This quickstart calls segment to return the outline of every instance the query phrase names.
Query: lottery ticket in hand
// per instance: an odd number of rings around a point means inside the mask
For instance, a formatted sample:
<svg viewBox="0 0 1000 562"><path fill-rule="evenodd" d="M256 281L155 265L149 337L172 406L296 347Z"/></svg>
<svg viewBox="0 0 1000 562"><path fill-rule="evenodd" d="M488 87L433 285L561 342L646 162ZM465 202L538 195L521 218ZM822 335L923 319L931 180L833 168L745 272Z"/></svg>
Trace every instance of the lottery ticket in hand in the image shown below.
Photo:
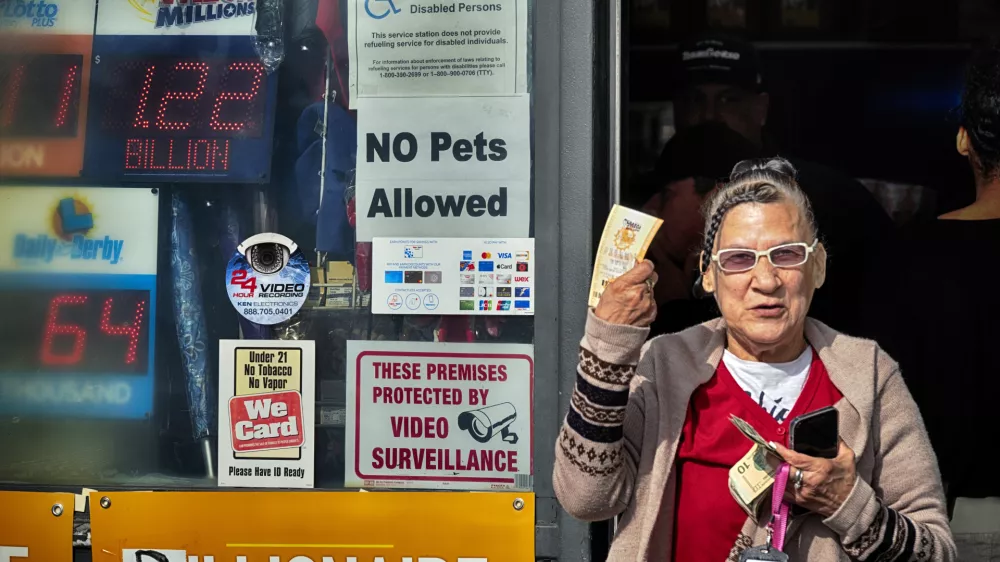
<svg viewBox="0 0 1000 562"><path fill-rule="evenodd" d="M632 268L638 262L642 260L657 231L662 224L663 220L616 204L612 209L606 222L595 261L588 303L589 307L596 307L606 285Z"/></svg>

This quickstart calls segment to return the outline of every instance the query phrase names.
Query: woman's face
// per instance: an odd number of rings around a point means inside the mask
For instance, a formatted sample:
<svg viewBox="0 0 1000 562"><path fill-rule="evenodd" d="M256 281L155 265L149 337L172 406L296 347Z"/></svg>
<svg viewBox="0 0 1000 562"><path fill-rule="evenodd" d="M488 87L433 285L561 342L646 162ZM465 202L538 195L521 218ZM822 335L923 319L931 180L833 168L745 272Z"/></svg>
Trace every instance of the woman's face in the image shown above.
<svg viewBox="0 0 1000 562"><path fill-rule="evenodd" d="M714 262L705 278L705 289L714 294L731 336L750 355L760 360L790 360L795 358L774 357L784 355L781 351L801 347L804 330L804 323L815 289L822 285L825 275L825 252L820 244L803 265L792 268L775 268L765 256L760 258L753 269L738 273L722 272ZM729 211L722 224L714 252L734 248L752 249L762 251L783 244L802 242L812 244L813 238L808 224L794 204L786 202L764 204L741 204ZM761 359L761 355L771 355L771 359Z"/></svg>

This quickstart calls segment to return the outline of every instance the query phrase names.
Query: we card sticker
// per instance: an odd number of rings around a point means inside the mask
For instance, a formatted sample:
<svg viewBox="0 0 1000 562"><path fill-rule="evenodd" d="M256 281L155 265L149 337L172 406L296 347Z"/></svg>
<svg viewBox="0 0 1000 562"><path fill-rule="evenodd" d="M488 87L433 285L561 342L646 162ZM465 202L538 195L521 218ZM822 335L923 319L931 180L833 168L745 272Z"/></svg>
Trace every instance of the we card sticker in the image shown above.
<svg viewBox="0 0 1000 562"><path fill-rule="evenodd" d="M315 347L313 341L275 340L220 340L219 349L219 485L224 486L291 488L312 488L314 483L315 401Z"/></svg>
<svg viewBox="0 0 1000 562"><path fill-rule="evenodd" d="M229 409L233 450L237 452L280 449L292 447L301 447L304 442L304 429L302 421L302 401L300 393L294 391L232 397L229 402Z"/></svg>

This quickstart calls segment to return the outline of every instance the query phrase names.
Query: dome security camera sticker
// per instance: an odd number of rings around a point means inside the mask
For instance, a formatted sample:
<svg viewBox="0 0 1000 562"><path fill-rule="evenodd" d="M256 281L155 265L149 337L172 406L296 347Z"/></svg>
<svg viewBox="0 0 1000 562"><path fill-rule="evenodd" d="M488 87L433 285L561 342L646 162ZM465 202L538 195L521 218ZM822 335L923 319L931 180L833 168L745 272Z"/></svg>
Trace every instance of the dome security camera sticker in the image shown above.
<svg viewBox="0 0 1000 562"><path fill-rule="evenodd" d="M289 320L305 303L310 287L310 267L299 248L292 252L282 244L273 242L253 245L247 248L246 255L236 250L228 265L226 271L226 289L231 302L239 314L254 323L265 325L273 325Z"/></svg>

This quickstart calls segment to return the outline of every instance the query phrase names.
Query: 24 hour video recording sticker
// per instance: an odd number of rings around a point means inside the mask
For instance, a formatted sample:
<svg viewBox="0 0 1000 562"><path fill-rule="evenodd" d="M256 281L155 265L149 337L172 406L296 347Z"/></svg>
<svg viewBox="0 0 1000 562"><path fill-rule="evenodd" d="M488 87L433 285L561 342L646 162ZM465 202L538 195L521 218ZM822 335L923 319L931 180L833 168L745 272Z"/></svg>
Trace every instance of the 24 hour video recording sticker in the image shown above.
<svg viewBox="0 0 1000 562"><path fill-rule="evenodd" d="M273 233L263 233L251 237L241 243L228 265L226 272L227 293L232 304L241 315L252 322L265 325L271 325L287 321L302 307L308 294L310 283L309 264L296 244L286 237Z"/></svg>

